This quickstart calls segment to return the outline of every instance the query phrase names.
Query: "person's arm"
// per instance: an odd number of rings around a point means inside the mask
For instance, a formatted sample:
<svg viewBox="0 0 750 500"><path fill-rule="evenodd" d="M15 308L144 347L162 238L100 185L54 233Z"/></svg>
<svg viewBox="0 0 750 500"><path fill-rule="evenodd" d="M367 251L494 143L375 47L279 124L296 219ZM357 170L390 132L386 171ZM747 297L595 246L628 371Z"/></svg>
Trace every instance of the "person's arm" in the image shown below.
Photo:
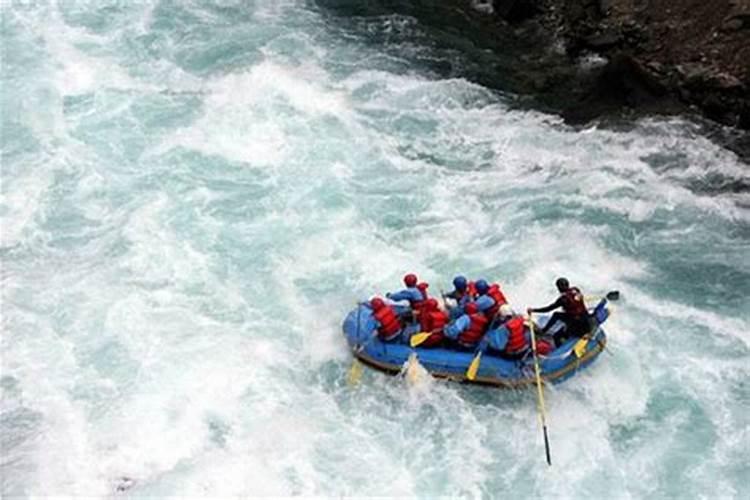
<svg viewBox="0 0 750 500"><path fill-rule="evenodd" d="M478 298L475 302L479 311L484 312L494 306L495 302L493 298L487 295L483 295Z"/></svg>
<svg viewBox="0 0 750 500"><path fill-rule="evenodd" d="M447 337L455 340L461 332L462 333L469 326L470 320L469 315L462 315L457 319L444 328L444 333Z"/></svg>
<svg viewBox="0 0 750 500"><path fill-rule="evenodd" d="M491 331L484 337L488 338L489 346L498 351L504 350L507 344L508 338L508 332L507 327L503 326L499 328Z"/></svg>
<svg viewBox="0 0 750 500"><path fill-rule="evenodd" d="M534 313L544 313L549 312L557 308L562 307L562 297L558 297L556 301L549 305L544 307L536 308L529 308L528 311Z"/></svg>
<svg viewBox="0 0 750 500"><path fill-rule="evenodd" d="M423 299L421 292L415 288L408 288L403 290L393 293L386 294L386 298L396 302L404 300L415 301L419 301Z"/></svg>

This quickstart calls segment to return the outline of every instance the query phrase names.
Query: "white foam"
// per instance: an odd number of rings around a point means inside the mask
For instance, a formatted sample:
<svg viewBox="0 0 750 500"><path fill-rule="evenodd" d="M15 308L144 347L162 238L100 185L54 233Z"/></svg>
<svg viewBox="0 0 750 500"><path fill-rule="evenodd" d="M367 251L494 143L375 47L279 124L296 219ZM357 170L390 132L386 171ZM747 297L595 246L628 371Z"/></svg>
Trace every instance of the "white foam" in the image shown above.
<svg viewBox="0 0 750 500"><path fill-rule="evenodd" d="M708 346L704 351L666 335L696 335L691 327L709 331L724 350L738 338L746 349L748 322L740 315L725 316L648 291L658 260L621 255L608 244L619 224L647 224L657 216L681 221L685 213L708 216L694 224L732 226L747 216L732 200L695 193L688 185L706 171L740 180L744 174L736 159L695 134L680 121L645 121L630 132L566 128L556 116L507 109L501 98L463 79L431 80L418 75L394 75L367 65L379 56L373 48L352 47L362 60L342 62L360 69L338 82L327 63L340 55L315 22L278 34L310 46L300 65L283 56L284 43L259 49L265 59L231 73L201 77L187 74L167 60L147 62L149 76L132 76L109 48L130 31L119 26L105 36L66 26L59 13L24 18L29 32L43 37L50 59L41 71L41 88L52 89L26 105L51 104L50 114L32 116L26 124L56 160L13 179L4 195L3 246L19 243L46 205L45 195L54 177L76 176L70 199L80 213L108 227L84 252L45 249L44 241L29 240L29 265L3 271L5 367L20 381L26 403L45 417L36 442L19 457L37 468L24 482L34 495L108 495L120 477L131 477L134 496L481 496L511 489L520 496L573 497L582 493L630 499L658 495L671 467L686 465L686 495L733 494L734 482L724 471L735 465L747 438L739 405L727 385L746 377L746 358L723 359ZM356 390L343 383L350 356L340 331L342 317L360 298L398 288L407 270L430 282L433 296L458 272L500 281L516 309L548 303L555 297L554 276L566 275L589 295L617 287L628 300L607 323L611 352L564 385L546 391L554 468L546 468L533 393L507 394L432 380L414 385L367 370ZM63 95L125 90L123 100L90 111L110 118L145 96L168 90L189 90L201 98L201 117L145 141L145 154L132 165L110 165L106 150L67 137L79 117L62 114ZM133 182L127 203L109 198L178 146L262 170L263 185L273 192L244 219L225 219L213 207L230 200L197 177L186 192ZM699 461L680 456L686 428L696 419L709 422L706 456ZM275 23L297 4L268 2L256 7L256 19ZM660 170L648 156L684 151L686 168ZM687 402L662 420L653 414L668 393ZM155 14L151 3L134 18L134 32L147 34ZM185 7L207 24L222 21L221 14L192 3ZM616 216L594 224L581 215L593 212ZM67 236L63 228L46 228L40 239ZM633 431L632 438L617 442L620 430ZM657 336L664 322L676 331Z"/></svg>

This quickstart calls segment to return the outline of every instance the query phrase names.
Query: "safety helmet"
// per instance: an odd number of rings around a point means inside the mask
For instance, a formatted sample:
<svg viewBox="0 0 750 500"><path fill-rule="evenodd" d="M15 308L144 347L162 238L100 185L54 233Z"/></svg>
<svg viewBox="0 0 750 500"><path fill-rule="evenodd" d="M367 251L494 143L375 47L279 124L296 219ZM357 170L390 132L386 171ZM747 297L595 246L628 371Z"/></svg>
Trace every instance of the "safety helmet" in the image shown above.
<svg viewBox="0 0 750 500"><path fill-rule="evenodd" d="M426 282L421 282L417 284L417 288L421 291L423 292L426 291L429 286L430 285Z"/></svg>
<svg viewBox="0 0 750 500"><path fill-rule="evenodd" d="M373 310L377 311L383 308L385 305L384 301L380 298L376 297L371 300L370 304Z"/></svg>
<svg viewBox="0 0 750 500"><path fill-rule="evenodd" d="M480 294L484 294L489 290L489 286L486 280L482 279L480 279L475 283L475 287L478 293Z"/></svg>
<svg viewBox="0 0 750 500"><path fill-rule="evenodd" d="M473 314L478 312L478 309L476 304L472 302L469 303L465 305L465 312L468 314Z"/></svg>
<svg viewBox="0 0 750 500"><path fill-rule="evenodd" d="M431 298L426 301L425 306L427 310L434 310L438 309L438 303L436 299Z"/></svg>
<svg viewBox="0 0 750 500"><path fill-rule="evenodd" d="M453 280L453 284L456 290L462 291L466 289L467 285L467 280L464 276L460 275L457 275Z"/></svg>
<svg viewBox="0 0 750 500"><path fill-rule="evenodd" d="M565 277L561 277L556 280L556 286L558 290L562 292L568 289L570 285L569 286L569 282Z"/></svg>
<svg viewBox="0 0 750 500"><path fill-rule="evenodd" d="M499 313L501 317L508 317L513 316L513 311L511 307L507 304L502 304L499 309Z"/></svg>
<svg viewBox="0 0 750 500"><path fill-rule="evenodd" d="M417 283L418 279L416 275L411 273L409 273L404 276L403 280L406 286L409 287L414 287Z"/></svg>

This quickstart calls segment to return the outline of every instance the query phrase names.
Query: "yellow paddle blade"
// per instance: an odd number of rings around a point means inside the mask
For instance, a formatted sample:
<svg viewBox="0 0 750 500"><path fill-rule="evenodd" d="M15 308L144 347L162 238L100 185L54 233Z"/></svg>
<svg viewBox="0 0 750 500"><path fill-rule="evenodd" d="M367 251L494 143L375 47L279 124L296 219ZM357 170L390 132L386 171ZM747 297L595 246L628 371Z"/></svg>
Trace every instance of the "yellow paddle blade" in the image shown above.
<svg viewBox="0 0 750 500"><path fill-rule="evenodd" d="M468 368L466 374L466 378L470 380L475 380L480 365L481 357L482 353L480 351L474 358Z"/></svg>
<svg viewBox="0 0 750 500"><path fill-rule="evenodd" d="M361 362L355 357L352 364L347 377L347 381L348 385L353 386L358 384L361 378L363 370L363 366Z"/></svg>
<svg viewBox="0 0 750 500"><path fill-rule="evenodd" d="M575 344L573 350L577 358L581 358L586 352L589 340L587 337L583 337Z"/></svg>
<svg viewBox="0 0 750 500"><path fill-rule="evenodd" d="M416 347L421 344L433 334L430 332L421 332L415 334L411 336L410 341L410 347Z"/></svg>

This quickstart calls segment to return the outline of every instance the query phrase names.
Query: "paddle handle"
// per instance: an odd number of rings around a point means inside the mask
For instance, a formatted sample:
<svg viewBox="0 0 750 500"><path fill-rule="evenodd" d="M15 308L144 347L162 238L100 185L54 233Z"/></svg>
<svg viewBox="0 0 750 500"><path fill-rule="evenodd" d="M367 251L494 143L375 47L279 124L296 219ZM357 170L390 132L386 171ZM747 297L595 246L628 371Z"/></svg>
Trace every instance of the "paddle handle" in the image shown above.
<svg viewBox="0 0 750 500"><path fill-rule="evenodd" d="M548 465L551 466L551 459L549 442L548 438L548 434L546 425L544 425L543 428L544 440L545 444L546 458Z"/></svg>

